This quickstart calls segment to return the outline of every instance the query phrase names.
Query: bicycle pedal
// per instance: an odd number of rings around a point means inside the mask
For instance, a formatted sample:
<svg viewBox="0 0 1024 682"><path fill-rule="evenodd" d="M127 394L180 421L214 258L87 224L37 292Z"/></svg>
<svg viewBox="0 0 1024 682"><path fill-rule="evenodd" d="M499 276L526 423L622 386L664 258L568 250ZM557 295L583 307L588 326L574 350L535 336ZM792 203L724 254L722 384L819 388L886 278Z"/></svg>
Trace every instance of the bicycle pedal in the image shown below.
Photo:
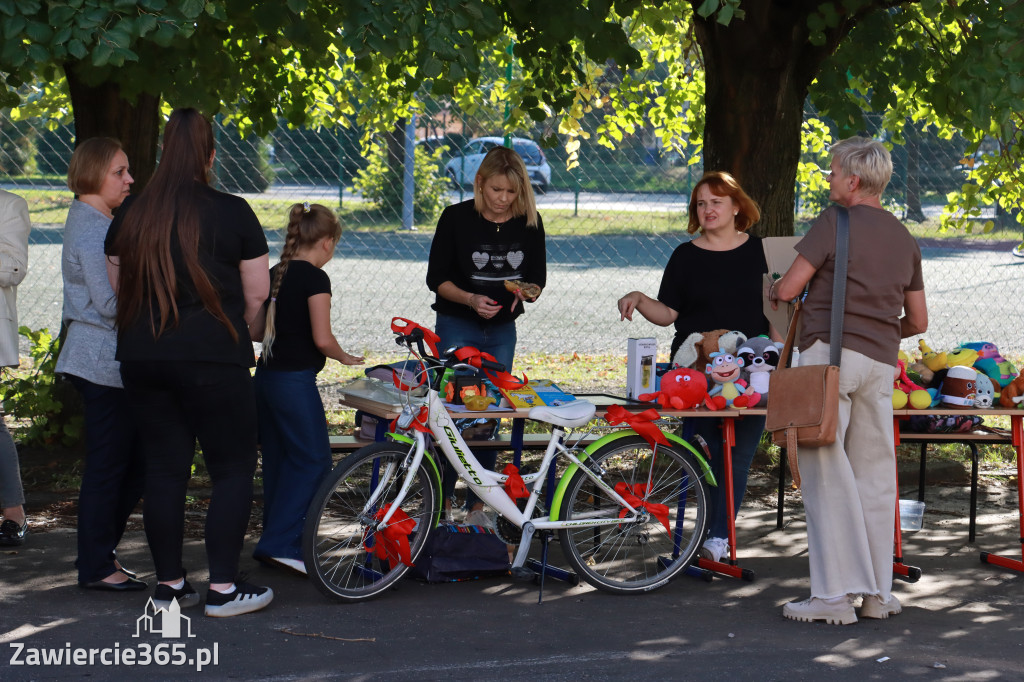
<svg viewBox="0 0 1024 682"><path fill-rule="evenodd" d="M513 579L518 582L531 582L536 578L536 573L532 570L523 566L518 567L514 567L510 569L510 573Z"/></svg>

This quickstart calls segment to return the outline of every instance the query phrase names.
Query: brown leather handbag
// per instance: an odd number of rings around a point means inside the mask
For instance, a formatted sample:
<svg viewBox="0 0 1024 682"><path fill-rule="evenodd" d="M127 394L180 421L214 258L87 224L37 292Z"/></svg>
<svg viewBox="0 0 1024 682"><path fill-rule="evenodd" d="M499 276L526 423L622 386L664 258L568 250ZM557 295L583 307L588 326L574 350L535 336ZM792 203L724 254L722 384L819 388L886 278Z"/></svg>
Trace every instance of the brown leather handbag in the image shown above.
<svg viewBox="0 0 1024 682"><path fill-rule="evenodd" d="M801 482L797 457L798 446L819 447L833 443L836 438L839 419L839 378L848 253L848 212L840 206L837 221L837 242L835 275L833 285L833 303L831 315L830 364L789 367L796 330L803 302L797 300L795 313L790 324L780 361L780 368L772 373L765 429L771 432L774 444L786 449L788 463L795 486L799 487Z"/></svg>

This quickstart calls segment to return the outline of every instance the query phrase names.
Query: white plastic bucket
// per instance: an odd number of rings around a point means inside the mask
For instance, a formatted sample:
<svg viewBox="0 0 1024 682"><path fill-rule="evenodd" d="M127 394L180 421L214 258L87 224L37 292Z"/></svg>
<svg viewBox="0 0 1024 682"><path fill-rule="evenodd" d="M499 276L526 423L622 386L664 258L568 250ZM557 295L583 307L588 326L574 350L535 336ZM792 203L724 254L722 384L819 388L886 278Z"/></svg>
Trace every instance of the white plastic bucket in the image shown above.
<svg viewBox="0 0 1024 682"><path fill-rule="evenodd" d="M925 503L917 500L904 500L899 500L900 518L900 526L902 531L916 531L921 529L923 525L923 516L925 508Z"/></svg>

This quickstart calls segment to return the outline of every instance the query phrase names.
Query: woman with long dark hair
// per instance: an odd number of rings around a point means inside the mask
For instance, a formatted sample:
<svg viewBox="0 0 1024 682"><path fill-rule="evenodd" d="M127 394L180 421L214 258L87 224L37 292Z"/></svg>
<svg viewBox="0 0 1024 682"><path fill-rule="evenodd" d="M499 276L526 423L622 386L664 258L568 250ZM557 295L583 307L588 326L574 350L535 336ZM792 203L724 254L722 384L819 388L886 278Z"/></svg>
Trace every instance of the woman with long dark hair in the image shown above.
<svg viewBox="0 0 1024 682"><path fill-rule="evenodd" d="M274 596L271 588L254 586L235 579L251 506L253 477L257 460L256 406L250 368L256 365L248 326L256 324L269 290L268 246L259 221L245 200L212 189L208 182L215 155L211 123L194 109L175 109L165 127L161 160L152 179L135 201L128 199L110 227L106 242L109 275L117 293L118 361L143 439L146 468L144 503L145 527L159 582L153 599L157 607L166 607L176 598L180 607L198 604L199 597L187 581L181 561L184 526L184 502L197 439L212 482L212 494L206 520L205 535L210 584L204 612L209 616L231 616L264 608Z"/></svg>

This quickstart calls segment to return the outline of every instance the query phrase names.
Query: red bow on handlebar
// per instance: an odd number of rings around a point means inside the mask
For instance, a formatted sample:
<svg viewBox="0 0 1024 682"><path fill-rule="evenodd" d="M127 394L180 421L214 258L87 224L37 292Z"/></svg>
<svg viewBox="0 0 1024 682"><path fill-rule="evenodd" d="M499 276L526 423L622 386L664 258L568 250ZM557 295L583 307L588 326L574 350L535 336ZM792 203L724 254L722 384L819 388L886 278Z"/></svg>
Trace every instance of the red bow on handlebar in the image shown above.
<svg viewBox="0 0 1024 682"><path fill-rule="evenodd" d="M653 422L661 418L660 414L653 408L636 413L630 411L618 404L609 406L606 412L605 419L609 424L614 425L621 423L627 424L648 442L652 448L656 448L656 443L669 445L669 441L662 432Z"/></svg>
<svg viewBox="0 0 1024 682"><path fill-rule="evenodd" d="M482 367L481 360L489 361L497 364L496 358L492 355L470 346L457 348L454 354L457 360L482 370L487 377L497 389L512 390L521 388L527 384L528 380L526 376L521 380L506 371L495 371Z"/></svg>
<svg viewBox="0 0 1024 682"><path fill-rule="evenodd" d="M424 341L427 345L431 353L434 357L438 357L437 345L441 340L439 336L433 331L408 319L399 317L392 317L391 328L392 332L405 335L410 334L417 329L423 332Z"/></svg>

